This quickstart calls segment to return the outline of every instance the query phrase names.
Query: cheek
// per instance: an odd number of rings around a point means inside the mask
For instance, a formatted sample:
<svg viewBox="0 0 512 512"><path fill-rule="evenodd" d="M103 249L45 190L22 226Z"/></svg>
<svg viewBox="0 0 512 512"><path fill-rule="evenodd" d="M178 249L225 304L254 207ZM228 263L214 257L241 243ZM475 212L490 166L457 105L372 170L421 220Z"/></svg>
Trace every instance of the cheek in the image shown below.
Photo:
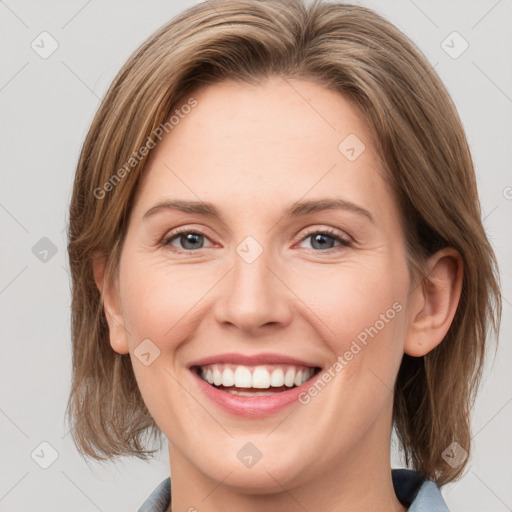
<svg viewBox="0 0 512 512"><path fill-rule="evenodd" d="M201 299L212 285L197 279L197 273L187 269L191 267L177 265L173 267L166 262L127 256L123 262L120 271L123 285L121 292L123 315L127 333L130 355L134 372L140 392L151 415L161 430L168 433L179 427L180 412L187 397L179 383L179 351L193 330L192 325L198 325ZM149 352L149 364L140 358L141 354Z"/></svg>
<svg viewBox="0 0 512 512"><path fill-rule="evenodd" d="M190 324L191 319L200 309L201 300L219 277L202 272L201 276L188 265L171 265L165 262L136 262L127 261L125 272L125 285L122 291L123 303L123 315L131 339L130 348L134 349L141 340L147 338L152 340L163 349L168 349L173 340L179 340L185 326Z"/></svg>
<svg viewBox="0 0 512 512"><path fill-rule="evenodd" d="M392 380L403 350L405 307L409 281L405 261L399 258L393 259L390 254L388 258L375 258L364 263L360 261L334 267L323 266L303 275L310 275L309 283L297 278L294 288L311 311L308 316L315 324L331 350L334 358L341 356L351 364L346 365L349 374L359 373L362 366L374 367L383 370L383 375Z"/></svg>

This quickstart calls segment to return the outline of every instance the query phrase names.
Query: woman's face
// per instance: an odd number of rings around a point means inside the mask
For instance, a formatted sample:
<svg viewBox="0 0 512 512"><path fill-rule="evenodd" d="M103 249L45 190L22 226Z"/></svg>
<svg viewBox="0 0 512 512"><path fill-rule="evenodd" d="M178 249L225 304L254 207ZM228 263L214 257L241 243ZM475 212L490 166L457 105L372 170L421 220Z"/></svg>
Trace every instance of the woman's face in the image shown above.
<svg viewBox="0 0 512 512"><path fill-rule="evenodd" d="M411 286L397 205L384 179L365 124L351 104L340 95L312 82L272 78L259 87L225 82L204 88L193 95L197 104L154 149L134 203L120 261L118 289L120 317L124 335L111 337L112 347L122 354L129 351L140 390L148 409L169 441L171 464L230 485L262 493L336 474L355 464L371 466L388 459L394 382L403 354Z"/></svg>

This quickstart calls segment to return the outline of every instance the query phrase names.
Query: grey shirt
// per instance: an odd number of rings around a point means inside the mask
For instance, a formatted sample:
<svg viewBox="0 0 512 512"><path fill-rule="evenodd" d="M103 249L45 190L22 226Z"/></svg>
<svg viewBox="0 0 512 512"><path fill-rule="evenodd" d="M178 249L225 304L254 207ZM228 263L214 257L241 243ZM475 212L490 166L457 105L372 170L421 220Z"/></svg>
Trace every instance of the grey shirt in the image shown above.
<svg viewBox="0 0 512 512"><path fill-rule="evenodd" d="M434 482L423 479L420 473L406 469L392 469L392 480L396 496L402 504L408 508L408 512L450 512L442 496L439 488ZM157 486L157 487L143 503L137 512L165 512L170 504L171 484L169 476Z"/></svg>

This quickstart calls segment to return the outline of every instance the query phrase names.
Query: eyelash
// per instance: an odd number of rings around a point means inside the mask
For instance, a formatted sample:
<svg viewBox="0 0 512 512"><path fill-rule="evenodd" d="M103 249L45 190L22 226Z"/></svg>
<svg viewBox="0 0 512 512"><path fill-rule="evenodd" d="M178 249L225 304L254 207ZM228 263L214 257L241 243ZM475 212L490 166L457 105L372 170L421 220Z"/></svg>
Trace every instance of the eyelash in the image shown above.
<svg viewBox="0 0 512 512"><path fill-rule="evenodd" d="M178 228L171 233L162 240L161 245L168 248L172 247L172 250L179 253L188 253L192 254L203 249L191 250L179 249L171 246L170 243L181 235L184 234L194 234L203 236L208 238L206 234L200 230L194 230L187 227ZM334 230L327 228L328 229L316 230L312 230L306 233L298 242L301 242L316 234L327 236L340 243L339 247L349 248L353 246L353 243L349 240L342 237ZM321 253L325 253L329 254L336 251L336 246L327 250L308 249L316 254Z"/></svg>

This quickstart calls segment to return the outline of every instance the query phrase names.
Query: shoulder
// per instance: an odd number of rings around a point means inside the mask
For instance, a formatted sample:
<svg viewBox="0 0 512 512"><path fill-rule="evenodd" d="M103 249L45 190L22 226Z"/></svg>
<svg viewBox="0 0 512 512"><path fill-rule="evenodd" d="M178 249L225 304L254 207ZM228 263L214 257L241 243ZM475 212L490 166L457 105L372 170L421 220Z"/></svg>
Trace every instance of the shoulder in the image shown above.
<svg viewBox="0 0 512 512"><path fill-rule="evenodd" d="M407 512L449 512L449 510L439 488L435 482L427 480L418 472L406 469L392 469L392 478L395 492L398 498L404 505L409 507Z"/></svg>
<svg viewBox="0 0 512 512"><path fill-rule="evenodd" d="M170 476L164 480L157 486L143 503L137 512L166 512L170 504L170 493L171 487Z"/></svg>

